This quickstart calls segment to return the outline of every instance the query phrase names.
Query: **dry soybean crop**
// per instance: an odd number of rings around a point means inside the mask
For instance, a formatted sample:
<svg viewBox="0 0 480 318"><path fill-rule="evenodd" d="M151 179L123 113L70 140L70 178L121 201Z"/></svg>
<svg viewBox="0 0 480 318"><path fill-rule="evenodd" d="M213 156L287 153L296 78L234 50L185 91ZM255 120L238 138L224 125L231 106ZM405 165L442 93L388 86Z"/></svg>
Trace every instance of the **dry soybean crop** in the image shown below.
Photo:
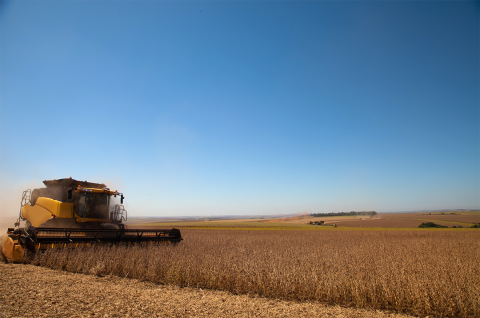
<svg viewBox="0 0 480 318"><path fill-rule="evenodd" d="M155 283L228 291L237 294L246 294L288 300L310 300L363 308L385 309L417 315L431 315L441 317L480 317L480 231L470 230L390 231L386 230L298 231L202 230L183 230L184 241L176 246L166 245L138 246L98 246L87 249L71 249L53 250L37 254L30 263L66 271L102 276L109 275L134 278Z"/></svg>

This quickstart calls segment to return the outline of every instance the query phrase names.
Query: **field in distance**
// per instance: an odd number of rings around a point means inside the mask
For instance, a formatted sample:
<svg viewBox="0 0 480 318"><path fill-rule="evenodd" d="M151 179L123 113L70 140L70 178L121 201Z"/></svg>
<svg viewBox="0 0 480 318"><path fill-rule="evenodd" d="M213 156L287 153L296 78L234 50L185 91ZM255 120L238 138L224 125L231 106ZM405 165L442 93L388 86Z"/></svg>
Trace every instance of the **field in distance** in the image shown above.
<svg viewBox="0 0 480 318"><path fill-rule="evenodd" d="M234 218L230 217L224 218L141 218L131 219L126 223L128 227L174 227L178 228L219 229L256 229L260 230L277 229L306 230L341 229L354 228L371 229L375 228L384 229L388 228L395 229L407 228L411 229L418 228L419 225L425 222L431 222L451 228L454 226L458 227L467 228L471 227L475 223L480 223L480 211L450 211L446 212L422 212L400 213L379 213L373 216L328 216L314 217L307 215L303 215L280 217L258 217L252 218L242 217ZM311 225L310 222L323 221L325 225Z"/></svg>

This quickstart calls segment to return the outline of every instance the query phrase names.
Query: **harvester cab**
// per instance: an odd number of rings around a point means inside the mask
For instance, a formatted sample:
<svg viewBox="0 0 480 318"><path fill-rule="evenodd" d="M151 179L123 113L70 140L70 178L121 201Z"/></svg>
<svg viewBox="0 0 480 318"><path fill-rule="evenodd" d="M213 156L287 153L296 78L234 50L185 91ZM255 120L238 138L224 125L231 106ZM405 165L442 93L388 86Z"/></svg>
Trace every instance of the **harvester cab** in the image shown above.
<svg viewBox="0 0 480 318"><path fill-rule="evenodd" d="M88 246L93 243L148 242L158 242L177 243L182 240L179 229L127 229L123 223L127 218L127 212L123 205L124 195L116 190L112 191L103 184L79 181L69 178L68 179L50 180L44 181L46 188L41 188L23 191L19 217L14 228L8 228L7 237L2 248L2 254L7 261L20 261L27 250L33 253L50 248ZM121 200L119 204L114 202L117 197ZM25 225L21 227L21 221L25 221Z"/></svg>

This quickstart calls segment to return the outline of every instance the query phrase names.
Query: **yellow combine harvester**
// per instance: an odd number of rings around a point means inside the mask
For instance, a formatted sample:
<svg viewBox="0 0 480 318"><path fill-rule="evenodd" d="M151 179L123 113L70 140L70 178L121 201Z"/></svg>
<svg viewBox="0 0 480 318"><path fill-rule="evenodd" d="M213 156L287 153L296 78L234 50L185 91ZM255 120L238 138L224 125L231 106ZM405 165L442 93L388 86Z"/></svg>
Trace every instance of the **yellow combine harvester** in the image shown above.
<svg viewBox="0 0 480 318"><path fill-rule="evenodd" d="M131 243L142 242L160 242L177 243L182 240L179 229L127 229L122 222L127 220L127 213L123 205L124 195L116 191L112 191L103 184L79 181L69 178L68 179L50 180L44 181L46 188L23 191L19 220L15 223L15 228L8 228L7 237L2 248L2 254L6 260L16 262L21 260L26 250L34 253L39 250L57 247L69 247L87 246L95 242L112 243L127 242ZM114 204L113 202L118 196L121 204ZM25 221L25 225L20 227L21 221Z"/></svg>

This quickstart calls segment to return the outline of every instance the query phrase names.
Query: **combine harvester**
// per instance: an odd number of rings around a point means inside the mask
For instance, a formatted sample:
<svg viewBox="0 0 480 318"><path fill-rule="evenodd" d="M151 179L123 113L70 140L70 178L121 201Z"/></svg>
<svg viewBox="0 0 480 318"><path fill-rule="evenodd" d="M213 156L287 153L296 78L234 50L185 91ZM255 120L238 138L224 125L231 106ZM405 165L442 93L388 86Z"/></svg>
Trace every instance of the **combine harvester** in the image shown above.
<svg viewBox="0 0 480 318"><path fill-rule="evenodd" d="M17 262L21 260L26 250L34 253L38 251L52 248L89 246L93 243L115 243L164 242L174 244L179 243L182 239L179 229L127 229L122 222L127 220L127 213L123 205L124 195L116 191L112 191L103 184L78 181L68 177L68 179L50 180L43 181L46 187L23 192L19 217L14 228L9 228L5 242L2 248L2 253L5 259L10 262ZM115 204L111 201L118 196L121 204ZM25 226L20 228L20 221L25 221Z"/></svg>

